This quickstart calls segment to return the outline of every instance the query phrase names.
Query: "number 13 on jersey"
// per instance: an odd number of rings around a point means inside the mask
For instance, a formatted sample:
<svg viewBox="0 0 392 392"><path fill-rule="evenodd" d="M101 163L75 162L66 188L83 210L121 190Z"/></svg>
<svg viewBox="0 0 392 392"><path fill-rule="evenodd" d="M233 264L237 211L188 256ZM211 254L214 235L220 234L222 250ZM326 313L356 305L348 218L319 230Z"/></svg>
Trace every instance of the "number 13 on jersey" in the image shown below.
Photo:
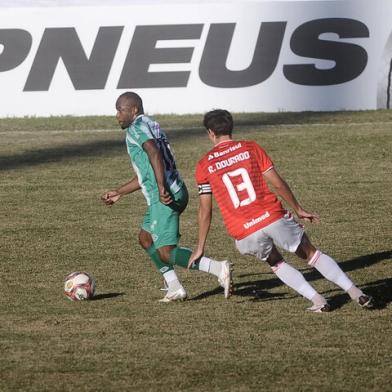
<svg viewBox="0 0 392 392"><path fill-rule="evenodd" d="M222 180L228 191L229 195L235 209L236 208L248 205L256 200L256 194L252 183L248 173L245 168L239 168L233 171L225 173L222 177ZM247 197L240 200L239 192L246 191ZM240 182L235 181L236 183L235 185L232 181L237 177L241 177Z"/></svg>

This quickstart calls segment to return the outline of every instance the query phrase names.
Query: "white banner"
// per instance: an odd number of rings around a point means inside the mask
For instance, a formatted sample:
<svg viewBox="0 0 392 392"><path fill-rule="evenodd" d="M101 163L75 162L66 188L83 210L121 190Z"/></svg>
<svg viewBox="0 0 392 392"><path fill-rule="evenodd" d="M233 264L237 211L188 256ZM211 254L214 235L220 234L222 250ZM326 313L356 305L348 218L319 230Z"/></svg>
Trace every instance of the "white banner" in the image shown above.
<svg viewBox="0 0 392 392"><path fill-rule="evenodd" d="M199 113L218 107L237 112L365 110L391 107L392 2L388 0L349 0L342 1L264 1L181 3L158 3L122 5L107 7L100 6L20 8L0 8L0 77L1 95L0 116L113 115L116 97L125 91L134 91L142 95L147 113Z"/></svg>

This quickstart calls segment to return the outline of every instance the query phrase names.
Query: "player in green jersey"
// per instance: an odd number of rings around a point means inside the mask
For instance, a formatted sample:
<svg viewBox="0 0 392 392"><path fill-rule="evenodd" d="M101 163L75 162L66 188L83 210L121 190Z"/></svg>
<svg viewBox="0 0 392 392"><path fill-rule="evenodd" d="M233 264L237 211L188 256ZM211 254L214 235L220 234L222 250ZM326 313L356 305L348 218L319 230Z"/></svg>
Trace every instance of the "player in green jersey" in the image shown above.
<svg viewBox="0 0 392 392"><path fill-rule="evenodd" d="M179 234L179 217L188 204L188 194L187 189L176 167L175 160L166 135L157 122L144 115L143 102L139 95L133 92L127 92L119 96L116 102L117 119L122 129L126 130L126 144L133 168L136 175L127 183L114 190L106 192L101 198L107 206L111 206L125 195L141 190L147 202L147 208L139 235L139 243L146 251L153 262L162 275L167 286L167 294L159 301L168 302L185 299L188 295L179 280L173 266L177 265L187 269L192 250L178 246ZM220 262L204 256L192 265L194 269L210 273L217 276L219 283L224 289L225 298L230 297L232 284L231 264L227 261Z"/></svg>

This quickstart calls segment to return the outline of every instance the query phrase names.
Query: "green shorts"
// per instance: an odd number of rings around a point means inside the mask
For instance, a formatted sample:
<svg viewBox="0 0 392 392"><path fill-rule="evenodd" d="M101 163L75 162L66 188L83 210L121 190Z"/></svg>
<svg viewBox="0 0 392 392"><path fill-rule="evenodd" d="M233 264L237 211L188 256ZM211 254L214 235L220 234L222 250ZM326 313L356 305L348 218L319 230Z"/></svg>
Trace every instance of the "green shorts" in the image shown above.
<svg viewBox="0 0 392 392"><path fill-rule="evenodd" d="M170 205L165 205L159 202L149 205L143 220L142 229L150 233L152 237L154 244L157 249L164 246L177 244L180 236L179 229L179 219L180 215L186 207L188 203L188 192L185 184L176 194L172 195L173 201Z"/></svg>

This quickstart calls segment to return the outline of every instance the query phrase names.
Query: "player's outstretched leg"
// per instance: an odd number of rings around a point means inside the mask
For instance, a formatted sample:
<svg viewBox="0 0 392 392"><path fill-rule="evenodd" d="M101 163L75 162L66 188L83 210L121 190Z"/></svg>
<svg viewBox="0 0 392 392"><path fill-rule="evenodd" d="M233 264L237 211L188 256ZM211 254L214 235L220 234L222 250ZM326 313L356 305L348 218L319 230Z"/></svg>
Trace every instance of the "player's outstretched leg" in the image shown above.
<svg viewBox="0 0 392 392"><path fill-rule="evenodd" d="M367 295L352 282L348 277L341 269L335 260L318 250L317 249L313 256L307 263L312 266L318 270L324 277L334 283L340 287L349 294L350 298L362 307L365 308L371 308L373 304L372 297Z"/></svg>
<svg viewBox="0 0 392 392"><path fill-rule="evenodd" d="M337 262L330 257L314 247L305 233L304 233L300 244L295 253L300 257L307 260L308 264L318 270L325 278L334 283L348 293L351 299L364 308L370 308L373 304L372 298L364 293L356 286L342 270L337 263Z"/></svg>
<svg viewBox="0 0 392 392"><path fill-rule="evenodd" d="M192 265L192 269L201 271L215 275L218 279L219 284L223 287L225 299L231 296L233 290L232 271L232 265L228 260L223 261L219 261L203 256L200 260ZM182 267L187 268L189 260L191 256L192 252L190 249L181 247L175 247L170 251L169 262L172 265L177 265Z"/></svg>

